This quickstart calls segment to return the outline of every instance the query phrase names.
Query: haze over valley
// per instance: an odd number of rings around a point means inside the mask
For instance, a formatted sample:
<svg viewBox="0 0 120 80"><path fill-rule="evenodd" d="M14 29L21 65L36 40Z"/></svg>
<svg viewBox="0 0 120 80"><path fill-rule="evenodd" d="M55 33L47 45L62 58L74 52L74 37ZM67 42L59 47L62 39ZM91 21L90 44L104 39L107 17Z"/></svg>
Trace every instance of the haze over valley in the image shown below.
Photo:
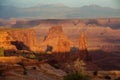
<svg viewBox="0 0 120 80"><path fill-rule="evenodd" d="M69 7L63 4L59 4L59 3L57 4L40 4L36 6L25 8L16 7L9 5L0 5L0 9L1 13L0 14L0 18L7 19L13 18L20 19L25 19L23 18L30 19L71 19L76 18L74 19L78 18L76 19L83 18L115 18L120 17L120 9L118 8L119 9L107 7L103 7L96 5L95 4L86 6L78 7Z"/></svg>

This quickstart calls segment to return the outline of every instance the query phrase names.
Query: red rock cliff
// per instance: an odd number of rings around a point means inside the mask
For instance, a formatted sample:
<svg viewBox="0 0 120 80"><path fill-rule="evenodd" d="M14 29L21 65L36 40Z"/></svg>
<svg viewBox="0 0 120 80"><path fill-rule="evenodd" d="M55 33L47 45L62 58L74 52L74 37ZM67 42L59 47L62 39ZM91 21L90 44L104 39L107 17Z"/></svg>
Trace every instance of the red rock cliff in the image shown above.
<svg viewBox="0 0 120 80"><path fill-rule="evenodd" d="M5 44L4 43L4 41L5 43L7 39L7 43L6 43L8 48L8 44L10 46L17 46L15 47L19 50L28 50L35 51L39 51L37 40L37 38L34 30L30 29L4 29L2 32L4 33L1 33L1 37L0 36L1 40L0 41L1 41L1 45ZM3 38L4 36L4 39L1 39ZM11 40L12 37L13 40Z"/></svg>
<svg viewBox="0 0 120 80"><path fill-rule="evenodd" d="M19 30L14 30L9 32L12 37L17 41L21 43L29 49L29 50L36 51L38 50L38 47L37 38L34 30L30 29L23 29Z"/></svg>
<svg viewBox="0 0 120 80"><path fill-rule="evenodd" d="M50 46L52 48L52 52L58 52L56 53L61 52L62 53L66 52L70 52L70 48L71 42L65 35L61 26L55 26L57 27L53 27L49 29L49 31L48 35L45 40L43 44L45 46Z"/></svg>
<svg viewBox="0 0 120 80"><path fill-rule="evenodd" d="M2 47L6 50L16 50L16 47L10 43L12 42L10 41L14 41L14 40L10 35L8 32L0 31L0 47Z"/></svg>

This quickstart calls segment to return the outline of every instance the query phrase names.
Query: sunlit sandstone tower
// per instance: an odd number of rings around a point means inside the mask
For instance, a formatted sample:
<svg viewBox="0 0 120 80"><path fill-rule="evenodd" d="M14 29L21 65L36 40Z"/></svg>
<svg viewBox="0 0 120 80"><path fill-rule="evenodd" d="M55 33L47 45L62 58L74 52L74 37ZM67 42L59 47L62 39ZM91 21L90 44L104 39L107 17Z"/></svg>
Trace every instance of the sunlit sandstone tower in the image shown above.
<svg viewBox="0 0 120 80"><path fill-rule="evenodd" d="M89 54L87 49L87 45L85 37L85 33L83 32L80 33L79 44L79 52L83 57L84 60L91 60L91 58Z"/></svg>
<svg viewBox="0 0 120 80"><path fill-rule="evenodd" d="M82 51L88 50L87 49L87 45L84 32L81 32L79 42L79 50Z"/></svg>
<svg viewBox="0 0 120 80"><path fill-rule="evenodd" d="M60 26L54 26L56 27L51 27L49 30L48 34L44 41L43 45L47 47L46 51L48 52L49 51L53 53L63 53L70 52L70 48L71 42L66 36L63 31L62 27Z"/></svg>
<svg viewBox="0 0 120 80"><path fill-rule="evenodd" d="M57 48L57 53L61 52L62 53L70 52L70 43L69 42L64 40L61 36L58 37Z"/></svg>

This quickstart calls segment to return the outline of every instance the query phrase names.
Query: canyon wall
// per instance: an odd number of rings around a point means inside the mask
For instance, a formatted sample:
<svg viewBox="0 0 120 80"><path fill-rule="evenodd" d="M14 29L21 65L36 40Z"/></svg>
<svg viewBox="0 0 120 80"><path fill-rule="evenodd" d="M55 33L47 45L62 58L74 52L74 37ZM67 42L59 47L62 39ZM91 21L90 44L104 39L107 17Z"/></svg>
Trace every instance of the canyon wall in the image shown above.
<svg viewBox="0 0 120 80"><path fill-rule="evenodd" d="M6 51L6 49L9 50L16 50L16 46L12 45L12 43L11 42L15 40L10 36L8 32L0 31L0 47L3 47Z"/></svg>
<svg viewBox="0 0 120 80"><path fill-rule="evenodd" d="M31 27L38 26L41 25L39 26L47 25L51 26L56 25L63 25L61 26L65 25L66 27L66 25L73 26L78 26L82 25L83 26L91 24L100 25L104 27L108 26L114 29L120 29L119 25L120 27L120 18L99 18L97 19L51 19L39 20L41 19L35 20L26 20L28 19L18 20L13 19L7 20L1 20L0 18L0 26L9 27L18 27L16 28L20 27L18 28L24 27L22 28L28 27L26 28Z"/></svg>
<svg viewBox="0 0 120 80"><path fill-rule="evenodd" d="M24 50L35 51L39 50L38 43L37 42L37 38L34 30L30 29L2 29L2 32L0 32L0 36L1 40L0 38L1 46L3 47L7 50L9 49L4 47L12 46L15 46L17 50ZM14 50L15 50L15 48L11 48Z"/></svg>

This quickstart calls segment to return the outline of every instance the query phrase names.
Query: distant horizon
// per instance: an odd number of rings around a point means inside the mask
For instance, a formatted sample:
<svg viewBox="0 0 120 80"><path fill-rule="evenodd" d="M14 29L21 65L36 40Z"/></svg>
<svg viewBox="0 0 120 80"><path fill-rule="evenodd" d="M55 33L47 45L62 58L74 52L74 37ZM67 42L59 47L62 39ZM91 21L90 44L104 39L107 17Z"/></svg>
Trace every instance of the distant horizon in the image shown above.
<svg viewBox="0 0 120 80"><path fill-rule="evenodd" d="M6 5L18 7L24 8L27 7L32 7L36 6L40 4L46 5L51 4L51 5L54 4L62 4L69 7L79 7L93 5L97 5L103 7L108 7L116 9L120 9L119 2L120 4L120 0L108 0L110 1L104 0L79 0L81 1L76 0L72 1L74 0L63 0L65 1L59 0L54 1L56 0L52 1L54 0L51 1L47 0L33 0L35 1L31 0L3 0L5 1L0 1L0 5Z"/></svg>
<svg viewBox="0 0 120 80"><path fill-rule="evenodd" d="M114 1L114 3L111 2L114 0L110 0L110 1L103 4L100 4L104 2L103 0L98 0L97 3L95 0L87 1L89 0L83 1L84 0L78 1L74 0L76 1L66 0L64 1L58 0L54 2L52 0L51 2L47 0L43 1L44 0L39 1L39 0L32 1L34 0L22 0L18 1L12 0L3 0L5 1L0 1L0 18L3 19L8 19L12 18L21 19L52 19L75 19L96 18L116 18L120 17L120 8L117 8L118 7L116 2L117 0ZM110 4L112 5L108 5L108 3ZM28 2L28 3L25 2L29 1ZM47 1L49 2L44 2ZM94 1L96 2L92 2ZM116 6L116 9L115 7Z"/></svg>
<svg viewBox="0 0 120 80"><path fill-rule="evenodd" d="M92 6L96 6L106 8L119 9L120 9L120 8L115 8L107 6L103 6L95 4L86 5L80 6L72 6L66 5L62 3L49 3L47 4L41 3L38 4L33 6L25 7L21 6L9 5L0 5L3 6L10 6L18 8L30 8L40 6L52 5L61 6L63 6L71 8L78 8L85 7L88 6L86 7ZM57 5L57 4L58 4L59 5Z"/></svg>

